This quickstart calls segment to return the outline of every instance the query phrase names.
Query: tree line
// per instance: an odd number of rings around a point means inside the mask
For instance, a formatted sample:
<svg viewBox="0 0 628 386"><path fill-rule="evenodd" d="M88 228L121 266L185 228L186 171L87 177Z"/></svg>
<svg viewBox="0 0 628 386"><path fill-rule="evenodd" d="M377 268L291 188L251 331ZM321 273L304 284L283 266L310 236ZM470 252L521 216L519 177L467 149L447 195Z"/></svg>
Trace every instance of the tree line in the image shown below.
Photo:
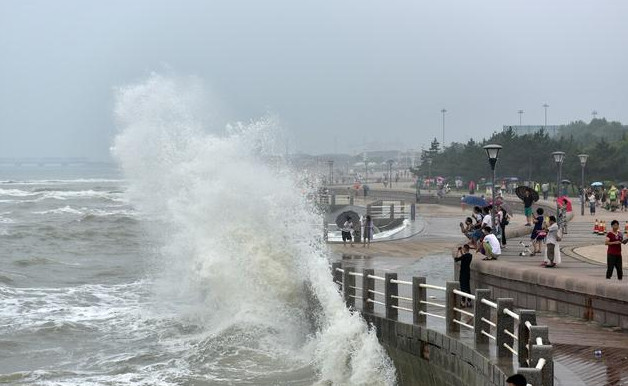
<svg viewBox="0 0 628 386"><path fill-rule="evenodd" d="M551 136L544 129L531 134L519 135L511 128L494 134L489 138L481 141L470 140L466 143L454 143L441 150L438 142L435 138L429 150L423 152L420 165L410 170L417 176L424 177L430 172L432 176L440 176L451 177L460 176L465 180L479 180L483 178L490 179L491 172L484 146L493 143L503 146L496 167L497 178L516 177L522 180L552 182L556 180L557 167L551 154L556 151L566 152L562 168L562 178L570 180L574 185L580 185L581 177L581 166L578 155L584 153L589 155L585 169L585 182L604 181L615 183L628 181L628 126L624 126L617 122L609 122L603 118L593 120L589 123L578 121L560 127L557 135ZM432 158L432 163L428 166L428 158Z"/></svg>

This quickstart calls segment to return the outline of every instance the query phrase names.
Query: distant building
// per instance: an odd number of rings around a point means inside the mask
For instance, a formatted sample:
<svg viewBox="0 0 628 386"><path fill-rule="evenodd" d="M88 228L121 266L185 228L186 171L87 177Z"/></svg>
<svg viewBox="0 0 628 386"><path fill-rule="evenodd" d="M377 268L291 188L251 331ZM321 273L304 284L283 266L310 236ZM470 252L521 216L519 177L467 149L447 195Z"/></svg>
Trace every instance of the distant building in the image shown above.
<svg viewBox="0 0 628 386"><path fill-rule="evenodd" d="M515 133L515 134L519 136L529 134L533 134L543 129L548 133L550 137L557 136L559 132L560 125L546 125L548 126L540 125L504 125L503 128L504 132L511 128Z"/></svg>

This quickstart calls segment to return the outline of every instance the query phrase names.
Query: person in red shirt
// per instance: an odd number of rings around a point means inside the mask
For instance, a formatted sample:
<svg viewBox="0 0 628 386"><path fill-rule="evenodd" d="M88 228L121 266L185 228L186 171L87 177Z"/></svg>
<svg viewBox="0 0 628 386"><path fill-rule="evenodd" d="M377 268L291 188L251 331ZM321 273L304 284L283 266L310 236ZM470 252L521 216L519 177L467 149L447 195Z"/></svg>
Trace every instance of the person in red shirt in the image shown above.
<svg viewBox="0 0 628 386"><path fill-rule="evenodd" d="M627 243L628 239L624 240L621 232L619 232L619 223L616 219L611 222L611 231L607 233L605 243L608 247L607 252L607 267L606 278L611 279L614 268L617 270L617 276L618 280L622 280L623 275L622 264L621 245Z"/></svg>

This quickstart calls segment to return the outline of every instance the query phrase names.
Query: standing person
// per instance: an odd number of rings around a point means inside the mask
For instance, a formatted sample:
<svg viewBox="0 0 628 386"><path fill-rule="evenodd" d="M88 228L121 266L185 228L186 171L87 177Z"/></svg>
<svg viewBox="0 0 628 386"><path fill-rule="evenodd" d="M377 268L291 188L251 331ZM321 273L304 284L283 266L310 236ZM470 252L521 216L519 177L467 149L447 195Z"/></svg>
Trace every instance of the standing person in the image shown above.
<svg viewBox="0 0 628 386"><path fill-rule="evenodd" d="M496 236L492 233L492 229L487 226L483 228L484 237L482 241L482 246L484 250L485 258L482 260L496 260L501 254L501 248L498 240Z"/></svg>
<svg viewBox="0 0 628 386"><path fill-rule="evenodd" d="M363 247L371 248L370 247L370 243L372 239L373 235L374 225L373 227L373 222L370 215L367 215L363 220L363 230L364 228L363 237Z"/></svg>
<svg viewBox="0 0 628 386"><path fill-rule="evenodd" d="M549 184L547 183L543 183L541 186L541 188L544 200L546 200L548 199L549 191Z"/></svg>
<svg viewBox="0 0 628 386"><path fill-rule="evenodd" d="M542 253L541 246L542 242L546 236L546 232L543 230L544 216L543 217L544 212L543 208L537 208L536 212L537 216L533 221L534 223L534 227L530 236L533 244L533 251L529 256L533 256L537 253Z"/></svg>
<svg viewBox="0 0 628 386"><path fill-rule="evenodd" d="M592 190L588 197L589 206L590 210L590 214L593 215L596 213L596 202L597 200L594 192Z"/></svg>
<svg viewBox="0 0 628 386"><path fill-rule="evenodd" d="M532 205L534 201L532 196L528 190L526 190L523 198L524 208L524 214L526 217L527 224L526 222L525 226L531 226L532 212Z"/></svg>
<svg viewBox="0 0 628 386"><path fill-rule="evenodd" d="M619 223L616 219L611 222L611 231L607 233L605 243L608 247L607 252L607 266L606 279L611 279L614 268L617 270L617 276L618 280L622 280L623 276L621 246L622 242L624 245L628 239L624 240L622 235L619 231Z"/></svg>
<svg viewBox="0 0 628 386"><path fill-rule="evenodd" d="M454 262L460 262L459 280L460 286L461 291L471 294L470 281L470 265L473 257L470 252L470 248L468 244L464 244L464 245L458 248L458 256L454 258ZM461 298L461 307L471 307L471 300L467 298Z"/></svg>
<svg viewBox="0 0 628 386"><path fill-rule="evenodd" d="M546 248L547 258L549 262L544 265L547 268L552 268L556 266L559 261L555 258L557 253L559 253L558 248L558 241L560 241L560 237L558 236L558 232L559 228L556 222L556 217L552 215L549 218L549 225L547 229L546 244Z"/></svg>
<svg viewBox="0 0 628 386"><path fill-rule="evenodd" d="M344 246L346 246L346 242L349 241L352 248L353 246L353 229L354 231L353 223L348 215L347 218L343 225L342 232L343 247Z"/></svg>
<svg viewBox="0 0 628 386"><path fill-rule="evenodd" d="M501 231L501 240L502 248L506 248L507 241L506 238L506 234L505 230L507 225L509 224L509 220L510 216L504 208L500 205L498 205L497 210L497 215L498 223L500 227Z"/></svg>
<svg viewBox="0 0 628 386"><path fill-rule="evenodd" d="M621 210L624 211L628 210L628 188L624 187L626 186L621 186L620 196L621 206Z"/></svg>

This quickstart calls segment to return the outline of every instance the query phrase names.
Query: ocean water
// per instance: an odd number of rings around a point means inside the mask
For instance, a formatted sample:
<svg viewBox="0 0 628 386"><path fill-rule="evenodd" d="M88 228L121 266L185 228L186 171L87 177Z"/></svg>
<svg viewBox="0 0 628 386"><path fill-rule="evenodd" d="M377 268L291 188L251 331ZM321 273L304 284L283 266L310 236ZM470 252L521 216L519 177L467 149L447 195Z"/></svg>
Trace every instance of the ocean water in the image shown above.
<svg viewBox="0 0 628 386"><path fill-rule="evenodd" d="M358 315L347 311L330 277L328 253L321 239L322 218L307 199L311 178L290 170L274 151L276 126L271 118L217 129L204 123L202 91L193 79L182 80L152 75L146 81L118 89L115 114L120 131L112 147L115 165L23 166L0 166L0 240L3 249L0 264L0 383L25 385L394 385L396 371L373 333Z"/></svg>

